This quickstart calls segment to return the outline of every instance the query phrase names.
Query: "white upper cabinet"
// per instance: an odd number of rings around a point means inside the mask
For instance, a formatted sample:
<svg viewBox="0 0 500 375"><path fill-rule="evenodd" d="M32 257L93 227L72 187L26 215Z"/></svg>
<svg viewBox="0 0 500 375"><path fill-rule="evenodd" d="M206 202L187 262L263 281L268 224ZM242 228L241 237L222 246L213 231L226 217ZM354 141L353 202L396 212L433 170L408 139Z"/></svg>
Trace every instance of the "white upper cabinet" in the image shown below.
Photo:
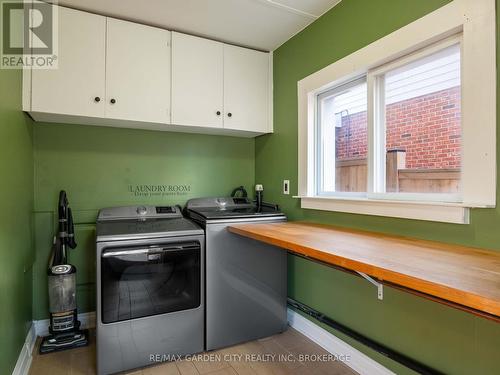
<svg viewBox="0 0 500 375"><path fill-rule="evenodd" d="M31 76L31 111L91 117L103 117L105 112L105 51L106 17L59 7L59 39L58 68L53 70L33 69Z"/></svg>
<svg viewBox="0 0 500 375"><path fill-rule="evenodd" d="M235 46L229 45L224 45L224 110L225 114L224 121L224 128L229 129L240 130L265 133L270 131L269 121L270 111L270 61L269 54Z"/></svg>
<svg viewBox="0 0 500 375"><path fill-rule="evenodd" d="M212 127L223 128L223 44L218 42L188 35L172 32L172 123L176 125L184 125L204 127Z"/></svg>
<svg viewBox="0 0 500 375"><path fill-rule="evenodd" d="M59 31L58 67L52 70L30 69L23 71L23 109L29 112L35 121L69 123L132 128L233 135L249 137L272 132L272 76L270 54L206 39L62 7L58 7Z"/></svg>
<svg viewBox="0 0 500 375"><path fill-rule="evenodd" d="M106 79L106 118L118 119L159 123L170 123L171 50L170 45L170 31L115 19L107 18Z"/></svg>

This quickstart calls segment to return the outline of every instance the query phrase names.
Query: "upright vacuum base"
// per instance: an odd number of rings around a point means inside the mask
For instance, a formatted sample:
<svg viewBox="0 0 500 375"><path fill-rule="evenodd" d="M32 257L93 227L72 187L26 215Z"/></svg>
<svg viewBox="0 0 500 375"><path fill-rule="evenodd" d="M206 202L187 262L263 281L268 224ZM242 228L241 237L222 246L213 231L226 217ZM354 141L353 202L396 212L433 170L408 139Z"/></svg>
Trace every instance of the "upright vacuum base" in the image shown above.
<svg viewBox="0 0 500 375"><path fill-rule="evenodd" d="M56 351L60 351L79 347L88 346L88 330L78 330L72 332L52 334L47 336L43 337L42 342L39 349L39 354L44 354Z"/></svg>

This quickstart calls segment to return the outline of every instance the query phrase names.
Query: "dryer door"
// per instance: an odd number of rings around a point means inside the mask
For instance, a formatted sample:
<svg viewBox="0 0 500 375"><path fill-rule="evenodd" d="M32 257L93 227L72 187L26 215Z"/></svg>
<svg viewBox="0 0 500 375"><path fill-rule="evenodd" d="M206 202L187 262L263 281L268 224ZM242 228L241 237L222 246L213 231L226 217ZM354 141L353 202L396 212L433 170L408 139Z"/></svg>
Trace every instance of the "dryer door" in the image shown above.
<svg viewBox="0 0 500 375"><path fill-rule="evenodd" d="M196 308L201 304L201 245L197 242L180 242L178 243L158 244L142 247L118 247L108 248L103 251L101 257L101 294L102 322L106 324L149 316Z"/></svg>

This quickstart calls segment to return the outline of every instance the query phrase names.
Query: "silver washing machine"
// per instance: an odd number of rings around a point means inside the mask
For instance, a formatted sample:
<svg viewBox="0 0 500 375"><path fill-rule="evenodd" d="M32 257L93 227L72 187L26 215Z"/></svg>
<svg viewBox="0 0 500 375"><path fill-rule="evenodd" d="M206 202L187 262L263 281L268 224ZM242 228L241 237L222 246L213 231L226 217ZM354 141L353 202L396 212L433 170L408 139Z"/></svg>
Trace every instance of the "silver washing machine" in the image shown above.
<svg viewBox="0 0 500 375"><path fill-rule="evenodd" d="M273 335L287 329L287 252L273 246L228 232L227 227L232 224L255 223L272 223L286 221L286 217L276 206L265 204L260 208L247 198L221 197L223 198L202 198L188 200L186 207L186 214L206 229L206 350L212 350Z"/></svg>
<svg viewBox="0 0 500 375"><path fill-rule="evenodd" d="M96 287L97 291L97 375L109 374L145 366L179 355L184 355L202 352L204 348L204 231L198 225L183 217L179 207L132 206L101 209L99 213L97 223Z"/></svg>

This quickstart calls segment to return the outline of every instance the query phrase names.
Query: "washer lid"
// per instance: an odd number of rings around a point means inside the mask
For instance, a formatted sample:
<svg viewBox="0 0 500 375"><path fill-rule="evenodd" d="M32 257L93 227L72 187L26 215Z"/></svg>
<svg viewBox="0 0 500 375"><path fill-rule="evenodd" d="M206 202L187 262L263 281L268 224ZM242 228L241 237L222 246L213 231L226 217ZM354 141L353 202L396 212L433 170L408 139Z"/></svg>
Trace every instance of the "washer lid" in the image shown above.
<svg viewBox="0 0 500 375"><path fill-rule="evenodd" d="M262 207L259 209L254 206L253 207L235 208L219 209L221 208L208 208L196 209L190 210L190 213L194 213L200 216L204 219L209 220L226 219L249 218L272 217L283 217L284 215L281 211L268 207Z"/></svg>
<svg viewBox="0 0 500 375"><path fill-rule="evenodd" d="M98 221L96 230L97 238L97 242L136 239L162 238L179 236L200 235L204 234L203 229L193 222L182 217L169 219L164 218L139 220L135 219L131 220L112 220Z"/></svg>
<svg viewBox="0 0 500 375"><path fill-rule="evenodd" d="M192 199L187 202L186 208L189 216L198 220L217 220L238 219L247 218L249 219L267 217L285 217L285 215L280 211L276 205L264 204L259 208L247 198L222 197L224 198L202 198Z"/></svg>

